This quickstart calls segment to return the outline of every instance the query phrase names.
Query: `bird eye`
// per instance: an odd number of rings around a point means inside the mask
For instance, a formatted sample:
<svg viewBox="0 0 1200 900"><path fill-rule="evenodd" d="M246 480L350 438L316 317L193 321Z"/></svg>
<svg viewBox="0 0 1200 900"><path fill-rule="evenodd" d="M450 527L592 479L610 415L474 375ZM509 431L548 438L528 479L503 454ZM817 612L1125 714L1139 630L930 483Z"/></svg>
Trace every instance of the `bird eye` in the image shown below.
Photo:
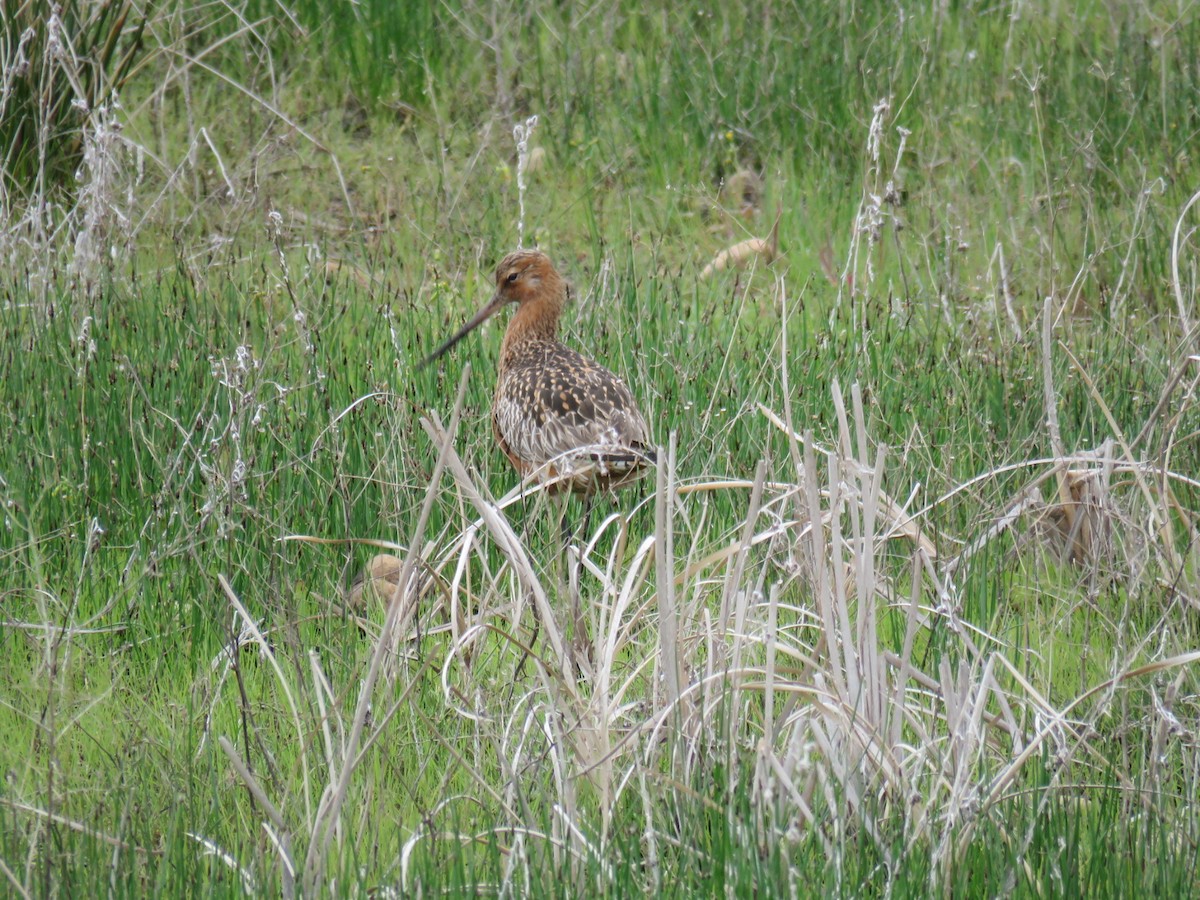
<svg viewBox="0 0 1200 900"><path fill-rule="evenodd" d="M519 273L514 271L508 275L506 280L508 284L513 284L517 279Z"/></svg>

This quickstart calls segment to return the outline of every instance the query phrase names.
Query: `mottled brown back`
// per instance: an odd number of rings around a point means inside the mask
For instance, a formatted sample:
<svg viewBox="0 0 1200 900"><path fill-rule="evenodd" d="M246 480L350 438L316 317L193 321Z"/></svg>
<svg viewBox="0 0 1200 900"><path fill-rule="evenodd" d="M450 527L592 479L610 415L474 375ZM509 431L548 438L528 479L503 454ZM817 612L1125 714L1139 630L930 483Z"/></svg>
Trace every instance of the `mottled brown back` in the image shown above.
<svg viewBox="0 0 1200 900"><path fill-rule="evenodd" d="M493 407L493 424L502 449L518 469L525 474L552 463L557 475L588 469L587 473L580 472L577 488L586 489L592 480L611 487L633 478L647 461L653 461L649 430L627 386L609 370L556 341L526 341L514 349L500 377Z"/></svg>

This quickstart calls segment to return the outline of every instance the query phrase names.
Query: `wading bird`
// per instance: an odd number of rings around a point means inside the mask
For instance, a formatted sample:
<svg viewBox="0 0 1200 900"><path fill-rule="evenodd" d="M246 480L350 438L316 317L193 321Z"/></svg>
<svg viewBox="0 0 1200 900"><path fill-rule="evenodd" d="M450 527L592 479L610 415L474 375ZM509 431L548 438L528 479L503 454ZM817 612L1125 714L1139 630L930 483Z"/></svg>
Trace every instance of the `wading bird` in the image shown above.
<svg viewBox="0 0 1200 900"><path fill-rule="evenodd" d="M568 286L545 254L536 250L518 250L506 256L495 270L495 295L464 327L423 361L425 366L445 353L466 335L510 302L518 305L502 342L492 413L493 429L497 444L522 476L534 475L542 481L552 481L551 490L563 487L585 494L587 509L594 492L619 488L637 479L655 459L648 427L625 383L608 369L558 341L559 322L568 298Z"/></svg>

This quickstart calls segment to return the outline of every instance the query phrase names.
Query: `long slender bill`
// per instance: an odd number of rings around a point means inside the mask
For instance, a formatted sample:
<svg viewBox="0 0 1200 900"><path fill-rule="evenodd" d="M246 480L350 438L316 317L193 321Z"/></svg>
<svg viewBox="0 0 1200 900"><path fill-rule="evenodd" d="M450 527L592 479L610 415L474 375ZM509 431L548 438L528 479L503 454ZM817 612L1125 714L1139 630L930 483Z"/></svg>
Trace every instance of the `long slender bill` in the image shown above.
<svg viewBox="0 0 1200 900"><path fill-rule="evenodd" d="M419 368L423 368L438 359L447 352L464 337L495 313L504 305L504 301L498 291L486 305L479 310L461 329L421 362Z"/></svg>

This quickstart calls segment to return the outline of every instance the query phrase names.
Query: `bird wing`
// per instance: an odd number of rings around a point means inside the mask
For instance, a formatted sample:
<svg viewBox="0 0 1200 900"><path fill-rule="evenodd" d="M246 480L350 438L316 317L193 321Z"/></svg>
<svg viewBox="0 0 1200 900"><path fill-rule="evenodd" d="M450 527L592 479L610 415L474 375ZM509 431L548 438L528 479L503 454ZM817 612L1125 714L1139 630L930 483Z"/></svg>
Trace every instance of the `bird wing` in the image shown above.
<svg viewBox="0 0 1200 900"><path fill-rule="evenodd" d="M496 431L510 456L532 468L576 451L584 451L598 459L619 461L620 456L644 456L649 444L649 430L626 384L610 370L562 345L557 343L523 360L514 361L499 384L494 409Z"/></svg>

